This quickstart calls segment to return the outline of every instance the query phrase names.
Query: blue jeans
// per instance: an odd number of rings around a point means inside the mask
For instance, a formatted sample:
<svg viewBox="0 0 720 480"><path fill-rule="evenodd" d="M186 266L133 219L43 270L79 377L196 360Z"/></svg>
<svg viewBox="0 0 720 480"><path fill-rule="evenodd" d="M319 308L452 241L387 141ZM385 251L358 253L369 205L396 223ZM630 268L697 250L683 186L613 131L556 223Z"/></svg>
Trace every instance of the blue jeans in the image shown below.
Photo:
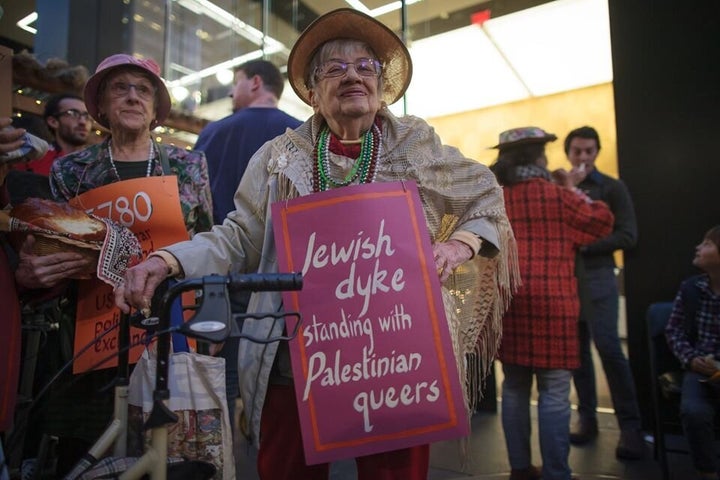
<svg viewBox="0 0 720 480"><path fill-rule="evenodd" d="M571 472L568 462L569 448L569 426L571 411L569 399L571 371L560 369L537 369L522 366L503 364L504 379L502 390L502 420L509 460L512 469L523 469L531 466L531 435L530 394L534 375L537 381L538 395L538 426L542 463L542 479L547 480L570 480Z"/></svg>
<svg viewBox="0 0 720 480"><path fill-rule="evenodd" d="M720 401L720 390L716 387L698 381L705 376L688 371L684 373L682 388L680 414L684 433L689 445L694 466L698 471L707 472L717 472L719 467L715 447L715 429L714 431L716 408Z"/></svg>
<svg viewBox="0 0 720 480"><path fill-rule="evenodd" d="M578 413L581 421L596 422L597 397L595 379L595 373L590 343L591 337L594 342L603 366L617 420L621 430L640 429L641 423L634 382L628 361L623 351L618 333L618 320L619 294L613 267L604 267L582 271L578 283L578 287L581 304L579 331L581 366L573 372L573 379L579 402Z"/></svg>

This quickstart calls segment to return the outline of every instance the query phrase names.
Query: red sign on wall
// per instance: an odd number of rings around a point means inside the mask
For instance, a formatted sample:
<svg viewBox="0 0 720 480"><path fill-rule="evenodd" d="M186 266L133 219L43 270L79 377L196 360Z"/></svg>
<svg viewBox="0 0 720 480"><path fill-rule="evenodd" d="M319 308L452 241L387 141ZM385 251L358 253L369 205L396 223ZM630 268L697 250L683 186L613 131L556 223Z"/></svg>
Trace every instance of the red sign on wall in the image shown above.
<svg viewBox="0 0 720 480"><path fill-rule="evenodd" d="M416 185L407 181L352 186L276 203L271 207L280 271L302 271L304 280L302 291L283 293L286 309L302 312L303 322L298 337L290 343L294 381L301 421L306 461L312 464L392 450L467 435L469 426L429 237Z"/></svg>

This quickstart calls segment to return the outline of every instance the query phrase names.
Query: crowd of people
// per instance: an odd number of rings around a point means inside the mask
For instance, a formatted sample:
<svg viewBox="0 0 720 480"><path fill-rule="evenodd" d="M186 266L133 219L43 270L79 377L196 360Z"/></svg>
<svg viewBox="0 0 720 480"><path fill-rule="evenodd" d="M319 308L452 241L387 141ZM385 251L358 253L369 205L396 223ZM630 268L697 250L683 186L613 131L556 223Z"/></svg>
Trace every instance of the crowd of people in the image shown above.
<svg viewBox="0 0 720 480"><path fill-rule="evenodd" d="M476 300L492 298L488 318L473 318L476 308L460 309L447 296L441 308L449 320L484 330L475 340L485 356L502 362L502 421L512 480L574 479L569 461L570 445L590 442L599 434L591 340L596 347L606 375L620 431L616 454L620 459L642 459L645 449L633 377L618 334L619 295L614 254L636 245L637 227L631 198L623 182L598 171L595 162L601 147L598 132L588 125L568 132L563 145L571 168L549 171L545 147L558 136L530 125L499 132L497 160L488 168L444 144L427 122L412 116L397 117L387 107L402 98L412 78L412 60L402 41L382 23L353 9L339 9L321 16L300 35L289 55L287 77L297 96L312 108L313 114L303 122L278 109L285 79L277 66L266 60L252 60L237 67L231 92L233 113L204 127L193 150L158 143L150 133L170 115L171 99L155 61L118 53L104 59L85 85L83 97L64 93L46 101L44 118L55 139L42 159L0 164L3 206L20 201L22 196L43 196L63 203L116 182L125 197L153 190L153 177L175 176L179 211L164 218L165 225L179 225L183 233L150 252L144 261L128 269L123 284L114 289L114 302L125 313L150 309L154 292L170 278L191 278L218 273L274 273L280 271L271 204L353 185L400 181L417 183L438 278L445 291L458 282L471 286ZM226 393L231 420L238 397L242 402L245 435L258 451L257 470L260 478L272 480L328 478L329 463L307 465L287 342L262 344L230 338L216 354L226 359ZM86 257L70 252L36 255L33 234L14 245L1 232L0 285L8 314L1 317L7 358L0 373L6 399L13 399L21 362L19 354L21 311L59 314L60 328L39 358L38 384L46 381L71 355L79 286L68 278L88 268ZM687 370L683 386L683 425L691 445L696 469L705 478L717 478L718 464L706 432L713 421L717 390L702 381L719 371L712 357L717 351L718 277L720 235L716 226L706 234L693 263L706 273L692 280L700 294L696 332L688 339L684 321L688 299L680 290L668 329L668 342ZM102 369L76 382L68 372L37 414L31 417L25 455L32 456L40 431L59 437L59 475L70 469L103 430L112 414L112 394L99 392L115 374ZM358 479L427 479L429 468L429 444L356 457ZM284 308L278 293L258 292L232 299L232 313L280 311ZM532 464L530 399L533 380L538 390L538 424L542 466ZM10 127L10 119L0 118L0 156L21 147L25 130ZM285 324L245 322L244 332L258 337L282 335ZM13 423L12 401L0 404L0 428L9 433ZM87 144L93 120L110 132L101 143ZM578 421L571 429L570 389L573 381L578 395ZM12 189L21 181L40 185L36 190Z"/></svg>

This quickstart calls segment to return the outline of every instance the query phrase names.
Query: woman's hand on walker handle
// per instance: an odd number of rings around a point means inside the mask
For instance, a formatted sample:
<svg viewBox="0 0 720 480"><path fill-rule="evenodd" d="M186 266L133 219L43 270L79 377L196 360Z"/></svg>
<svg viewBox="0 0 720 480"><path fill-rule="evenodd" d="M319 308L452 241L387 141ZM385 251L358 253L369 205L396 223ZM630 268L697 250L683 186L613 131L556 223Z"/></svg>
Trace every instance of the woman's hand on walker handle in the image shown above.
<svg viewBox="0 0 720 480"><path fill-rule="evenodd" d="M115 289L115 304L125 313L129 313L132 306L135 307L148 317L150 313L150 305L153 294L160 283L167 278L169 271L169 266L160 256L150 256L143 262L127 270L123 284Z"/></svg>

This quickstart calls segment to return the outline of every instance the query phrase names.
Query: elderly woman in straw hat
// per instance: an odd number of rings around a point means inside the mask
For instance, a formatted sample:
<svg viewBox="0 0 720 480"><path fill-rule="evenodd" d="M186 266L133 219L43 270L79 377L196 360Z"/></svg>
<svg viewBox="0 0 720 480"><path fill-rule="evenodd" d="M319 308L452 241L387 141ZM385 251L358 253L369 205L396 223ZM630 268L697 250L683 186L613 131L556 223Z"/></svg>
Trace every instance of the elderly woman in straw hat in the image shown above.
<svg viewBox="0 0 720 480"><path fill-rule="evenodd" d="M126 198L133 199L138 190L137 182L121 182L132 179L152 179L157 176L176 175L181 214L162 220L167 223L172 221L178 226L173 230L185 236L174 241L186 239L185 230L190 235L211 229L212 223L212 208L207 166L204 153L156 143L150 131L167 118L171 108L170 96L160 76L158 64L150 59L141 59L125 54L114 54L103 60L84 86L84 101L89 112L97 122L110 131L110 136L105 141L57 159L51 167L49 182L53 196L59 201L69 201L79 195L116 182ZM98 390L113 379L115 372L111 369L87 373L81 381L53 396L43 412L46 419L45 431L60 437L61 464L58 471L71 466L77 459L75 455L92 444L105 428L112 413L112 391L98 395ZM33 255L31 245L22 245L21 262L40 286L51 286L70 277L77 271L87 268L88 259L69 252L59 253L44 257ZM61 331L71 350L75 321L79 285L74 281L63 292ZM126 208L125 217L119 218L124 213L118 210L109 216L115 220L128 221ZM76 408L90 398L94 399L91 410ZM98 210L98 215L105 215L108 210ZM49 265L43 259L57 259ZM163 217L171 217L170 213L163 211Z"/></svg>
<svg viewBox="0 0 720 480"><path fill-rule="evenodd" d="M480 354L493 358L498 344L502 311L514 281L514 238L504 210L502 192L489 169L462 156L457 149L443 145L427 123L414 117L396 118L386 107L402 97L410 81L413 66L407 49L390 29L368 16L351 9L339 9L320 17L303 32L290 53L288 69L290 83L300 98L313 107L315 114L302 125L268 142L253 157L235 195L235 211L229 214L223 225L183 243L164 249L127 272L124 288L116 290L116 301L123 309L145 305L147 292L168 275L198 276L227 269L227 263L235 263L241 271L277 272L278 268L273 237L270 203L354 184L405 180L417 182L428 229L432 236L434 257L441 281L445 281L457 266L475 264L484 270L455 281L470 292L466 303L476 308L484 299L487 310L480 316L464 315L474 335L458 348L465 353L481 345ZM315 479L328 477L328 464L306 466L286 343L263 345L241 342L239 361L241 388L251 440L259 446L258 469L262 479ZM356 458L359 479L427 479L430 449L425 445ZM281 308L279 295L259 292L253 295L248 311L276 311ZM255 322L243 330L261 337L281 333L283 325ZM456 306L447 304L445 311L456 319ZM488 280L484 286L477 285L479 277Z"/></svg>

